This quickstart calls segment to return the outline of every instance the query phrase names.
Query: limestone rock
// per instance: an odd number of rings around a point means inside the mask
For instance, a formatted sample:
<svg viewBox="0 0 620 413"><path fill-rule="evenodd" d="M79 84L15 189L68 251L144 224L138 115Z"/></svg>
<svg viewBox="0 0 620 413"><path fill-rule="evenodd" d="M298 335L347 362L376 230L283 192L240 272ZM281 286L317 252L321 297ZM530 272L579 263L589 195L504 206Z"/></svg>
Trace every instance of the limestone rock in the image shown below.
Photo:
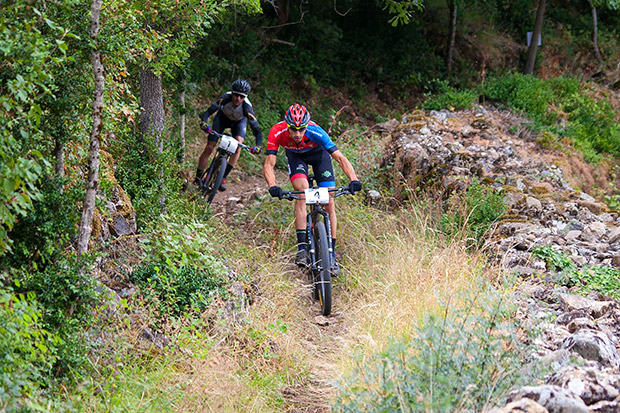
<svg viewBox="0 0 620 413"><path fill-rule="evenodd" d="M556 385L568 389L578 396L588 405L593 404L602 400L610 401L616 399L620 394L620 376L616 374L607 374L601 371L595 365L578 367L572 366L564 368L553 375L548 379L548 384Z"/></svg>
<svg viewBox="0 0 620 413"><path fill-rule="evenodd" d="M569 412L580 413L587 413L588 409L586 405L576 394L569 390L555 385L543 385L541 386L527 386L520 389L509 394L508 401L510 402L519 400L523 398L527 398L535 401L546 408L551 413L565 413Z"/></svg>

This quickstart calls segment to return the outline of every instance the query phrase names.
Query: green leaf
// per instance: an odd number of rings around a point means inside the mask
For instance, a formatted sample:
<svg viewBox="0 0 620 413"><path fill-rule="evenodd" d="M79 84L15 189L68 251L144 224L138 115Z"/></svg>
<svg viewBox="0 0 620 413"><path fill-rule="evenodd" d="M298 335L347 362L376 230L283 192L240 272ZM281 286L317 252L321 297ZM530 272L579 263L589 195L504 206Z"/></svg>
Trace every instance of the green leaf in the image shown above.
<svg viewBox="0 0 620 413"><path fill-rule="evenodd" d="M68 49L68 47L67 45L64 41L57 39L56 38L56 43L61 51L62 51L64 55Z"/></svg>

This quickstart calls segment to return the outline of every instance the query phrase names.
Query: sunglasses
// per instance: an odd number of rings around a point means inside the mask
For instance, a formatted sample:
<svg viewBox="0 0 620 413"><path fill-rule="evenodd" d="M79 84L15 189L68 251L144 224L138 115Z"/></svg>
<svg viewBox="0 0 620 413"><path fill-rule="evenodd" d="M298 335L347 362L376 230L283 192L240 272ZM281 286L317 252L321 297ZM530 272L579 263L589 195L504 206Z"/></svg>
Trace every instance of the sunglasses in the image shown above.
<svg viewBox="0 0 620 413"><path fill-rule="evenodd" d="M245 98L246 96L246 95L239 93L233 92L232 95L236 97L238 97Z"/></svg>
<svg viewBox="0 0 620 413"><path fill-rule="evenodd" d="M287 127L291 129L298 130L298 131L303 130L307 128L307 125L300 126L290 125L292 124L287 124Z"/></svg>

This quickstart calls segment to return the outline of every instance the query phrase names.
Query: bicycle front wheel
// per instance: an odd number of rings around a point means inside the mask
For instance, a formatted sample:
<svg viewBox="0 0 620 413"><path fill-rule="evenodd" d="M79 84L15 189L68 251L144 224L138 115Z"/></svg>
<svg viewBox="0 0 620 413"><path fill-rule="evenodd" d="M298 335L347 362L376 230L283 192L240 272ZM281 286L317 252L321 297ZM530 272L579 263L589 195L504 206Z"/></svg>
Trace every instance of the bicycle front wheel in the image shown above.
<svg viewBox="0 0 620 413"><path fill-rule="evenodd" d="M211 203L217 193L219 188L222 183L226 169L227 165L227 159L223 156L218 156L214 161L213 167L211 168L207 177L205 187L204 194L207 198L208 203Z"/></svg>
<svg viewBox="0 0 620 413"><path fill-rule="evenodd" d="M320 302L322 314L326 316L331 313L332 300L331 281L330 267L332 262L329 250L329 242L324 221L320 221L315 223L313 231L316 254L316 270L314 278L314 288L315 296Z"/></svg>

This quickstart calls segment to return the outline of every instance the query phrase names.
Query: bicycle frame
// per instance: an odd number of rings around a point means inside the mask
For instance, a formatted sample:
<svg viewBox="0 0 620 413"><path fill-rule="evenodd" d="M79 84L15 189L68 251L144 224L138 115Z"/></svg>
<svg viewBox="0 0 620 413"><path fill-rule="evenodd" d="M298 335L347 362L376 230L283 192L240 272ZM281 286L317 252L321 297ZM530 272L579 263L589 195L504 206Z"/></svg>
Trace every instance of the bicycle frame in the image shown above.
<svg viewBox="0 0 620 413"><path fill-rule="evenodd" d="M332 234L329 215L325 210L321 204L313 204L310 211L307 215L307 222L306 231L308 243L308 248L311 259L311 271L321 271L326 265L318 266L317 264L318 260L316 256L315 242L313 233L312 232L315 223L323 217L326 229L329 245L328 252L329 250L330 262L326 264L327 269L331 268L332 260L333 247L331 244Z"/></svg>
<svg viewBox="0 0 620 413"><path fill-rule="evenodd" d="M202 195L208 197L208 203L211 203L221 184L226 167L228 163L228 159L237 151L239 147L248 151L252 152L250 147L239 142L233 137L228 135L224 135L214 131L211 131L211 133L220 138L220 141L215 155L212 160L206 173L205 178L202 183ZM215 181L213 187L210 187L210 182L215 175ZM215 171L215 165L219 165Z"/></svg>
<svg viewBox="0 0 620 413"><path fill-rule="evenodd" d="M330 192L334 193L333 198L346 194L350 194L347 187L332 189L312 187L304 191L290 191L284 192L282 197L289 200L302 200L301 194L305 194L305 204L311 206L307 216L306 230L308 246L308 251L310 255L310 280L313 286L314 297L320 301L322 312L326 317L331 311L331 297L332 293L331 282L331 271L334 263L331 224L329 214L323 207L329 203ZM312 184L313 177L309 176L309 184Z"/></svg>

